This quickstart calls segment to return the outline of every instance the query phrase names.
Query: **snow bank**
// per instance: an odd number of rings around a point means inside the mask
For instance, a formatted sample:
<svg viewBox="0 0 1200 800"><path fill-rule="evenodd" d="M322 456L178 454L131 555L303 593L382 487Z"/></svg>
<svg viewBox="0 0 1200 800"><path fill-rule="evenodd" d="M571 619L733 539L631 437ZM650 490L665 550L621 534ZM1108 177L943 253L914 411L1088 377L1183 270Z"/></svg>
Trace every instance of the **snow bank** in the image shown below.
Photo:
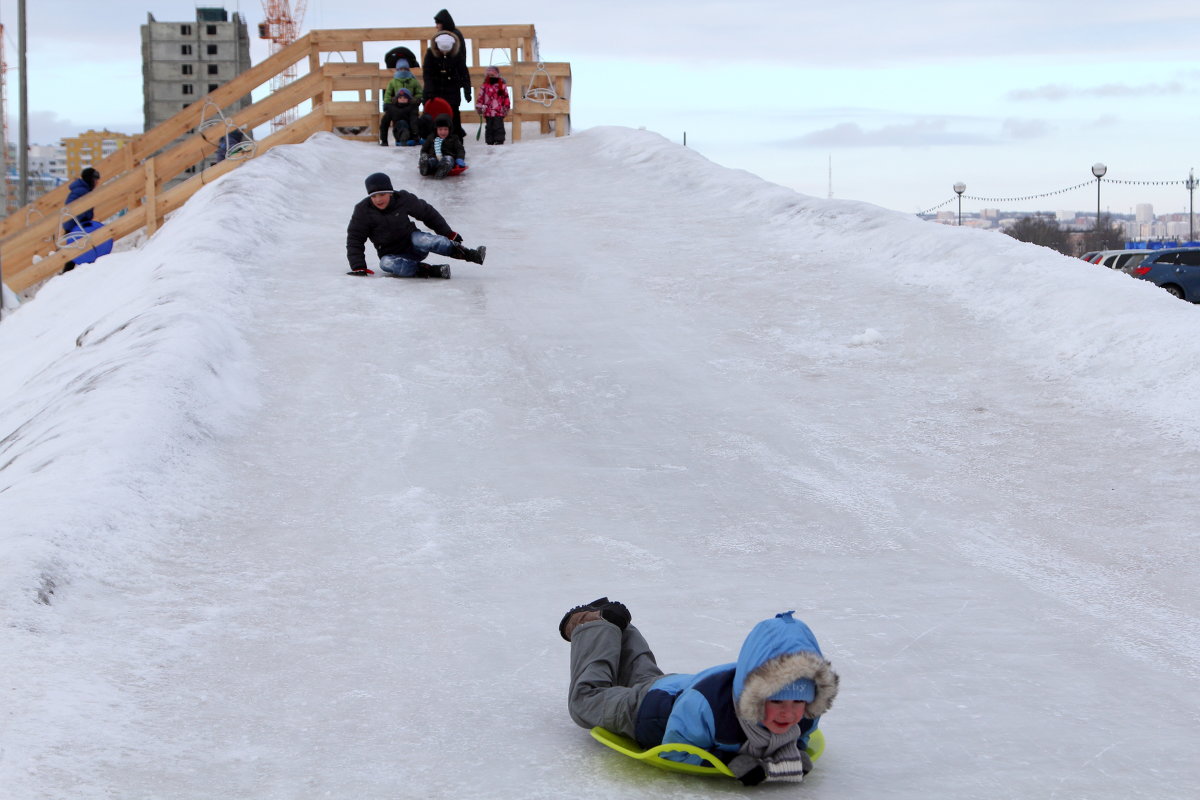
<svg viewBox="0 0 1200 800"><path fill-rule="evenodd" d="M1061 385L1064 399L1154 420L1161 433L1200 445L1200 430L1180 423L1180 410L1190 408L1200 393L1200 373L1188 367L1200 358L1200 337L1195 336L1198 307L1175 299L1156 286L996 232L931 224L913 216L854 201L818 199L769 183L750 173L720 167L656 134L615 128L585 131L590 146L624 168L646 171L727 208L733 226L741 220L762 220L780 241L794 242L799 256L796 269L811 270L813 280L844 282L848 292L869 296L885 285L902 284L937 293L1003 333L1015 354L1046 382Z"/></svg>

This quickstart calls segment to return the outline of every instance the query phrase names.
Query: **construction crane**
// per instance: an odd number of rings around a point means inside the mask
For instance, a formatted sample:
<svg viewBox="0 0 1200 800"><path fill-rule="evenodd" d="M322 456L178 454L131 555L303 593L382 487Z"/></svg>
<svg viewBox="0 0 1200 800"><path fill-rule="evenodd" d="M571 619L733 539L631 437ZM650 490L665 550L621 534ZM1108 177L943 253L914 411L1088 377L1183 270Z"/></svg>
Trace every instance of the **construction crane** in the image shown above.
<svg viewBox="0 0 1200 800"><path fill-rule="evenodd" d="M301 25L306 10L307 0L295 0L294 9L291 0L262 0L262 5L266 20L259 24L259 37L270 41L270 54L274 55L298 39ZM277 92L297 77L296 64L292 64L271 79L271 93ZM296 113L293 107L271 120L272 132L282 129L296 120Z"/></svg>
<svg viewBox="0 0 1200 800"><path fill-rule="evenodd" d="M0 22L0 134L3 140L0 149L0 203L0 216L6 216L15 210L15 194L9 191L8 180L8 167L9 163L8 146L9 139L8 130L7 101L7 76L8 66L4 56L4 40L5 30L4 25Z"/></svg>

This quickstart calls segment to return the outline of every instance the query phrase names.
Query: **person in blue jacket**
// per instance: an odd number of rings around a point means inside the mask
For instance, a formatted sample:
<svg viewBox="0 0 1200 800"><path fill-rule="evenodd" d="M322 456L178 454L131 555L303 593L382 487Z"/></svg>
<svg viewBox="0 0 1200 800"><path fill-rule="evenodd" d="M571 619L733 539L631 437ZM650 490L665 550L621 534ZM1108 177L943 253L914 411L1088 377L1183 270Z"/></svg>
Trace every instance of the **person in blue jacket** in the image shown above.
<svg viewBox="0 0 1200 800"><path fill-rule="evenodd" d="M95 168L89 167L83 170L78 178L72 181L69 186L69 193L64 205L68 205L92 191L100 180L100 173ZM68 233L79 228L92 221L94 210L90 208L75 214L73 219L69 219L63 226L63 230Z"/></svg>
<svg viewBox="0 0 1200 800"><path fill-rule="evenodd" d="M571 679L567 708L574 722L587 729L598 726L636 741L643 749L670 743L690 744L705 749L724 761L742 784L754 785L767 781L800 781L813 768L805 748L822 715L829 710L838 690L839 678L822 654L812 630L789 611L758 623L744 641L737 662L716 666L695 674L663 674L642 634L631 623L631 614L623 604L603 598L567 611L560 623L560 635L571 643ZM671 758L699 763L697 757L677 752Z"/></svg>

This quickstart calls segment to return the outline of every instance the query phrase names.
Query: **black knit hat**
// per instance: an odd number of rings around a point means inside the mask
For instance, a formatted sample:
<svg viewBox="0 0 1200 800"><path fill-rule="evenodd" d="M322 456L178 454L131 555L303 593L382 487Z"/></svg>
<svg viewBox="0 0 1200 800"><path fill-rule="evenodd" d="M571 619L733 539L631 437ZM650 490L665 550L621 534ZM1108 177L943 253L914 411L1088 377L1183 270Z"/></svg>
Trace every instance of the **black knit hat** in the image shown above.
<svg viewBox="0 0 1200 800"><path fill-rule="evenodd" d="M452 120L451 116L443 113L438 115L434 120L434 129L443 127L450 128Z"/></svg>
<svg viewBox="0 0 1200 800"><path fill-rule="evenodd" d="M100 177L99 171L91 167L87 167L81 173L81 177L83 181L93 186L99 181Z"/></svg>
<svg viewBox="0 0 1200 800"><path fill-rule="evenodd" d="M368 195L394 191L390 177L386 174L378 172L370 175L365 179L365 185Z"/></svg>

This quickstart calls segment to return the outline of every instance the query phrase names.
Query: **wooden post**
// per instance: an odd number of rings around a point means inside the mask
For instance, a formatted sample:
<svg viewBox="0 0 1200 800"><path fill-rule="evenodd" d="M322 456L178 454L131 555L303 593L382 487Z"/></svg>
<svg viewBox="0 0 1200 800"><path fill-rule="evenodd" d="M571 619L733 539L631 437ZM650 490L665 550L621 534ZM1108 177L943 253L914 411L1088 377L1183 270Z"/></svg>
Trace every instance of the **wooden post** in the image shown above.
<svg viewBox="0 0 1200 800"><path fill-rule="evenodd" d="M146 207L145 216L146 231L148 236L152 236L156 232L159 222L157 211L157 182L154 157L144 161L145 181L145 187L144 202Z"/></svg>

